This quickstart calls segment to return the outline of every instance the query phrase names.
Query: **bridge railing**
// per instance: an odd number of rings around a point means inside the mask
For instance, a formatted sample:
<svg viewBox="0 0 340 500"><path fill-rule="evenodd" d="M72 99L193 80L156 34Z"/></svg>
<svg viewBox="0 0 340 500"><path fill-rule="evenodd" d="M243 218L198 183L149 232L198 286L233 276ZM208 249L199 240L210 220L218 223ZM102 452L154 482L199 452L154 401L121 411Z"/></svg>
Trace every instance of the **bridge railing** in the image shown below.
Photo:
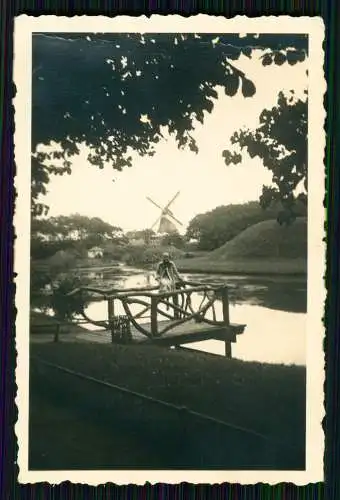
<svg viewBox="0 0 340 500"><path fill-rule="evenodd" d="M138 332L150 338L159 337L179 326L193 320L197 322L215 326L226 327L230 325L229 310L228 287L224 285L214 285L189 282L185 281L179 284L177 289L173 291L159 292L159 286L143 288L115 289L104 289L92 287L82 287L74 290L68 294L83 293L97 295L107 302L107 320L99 321L90 318L83 307L81 314L86 321L94 325L110 330L113 338L119 325L117 321L123 319L116 314L116 302L120 302L125 314L123 320L127 332L132 324ZM215 306L217 300L222 300L222 318L218 319ZM200 298L199 306L192 301L193 294L198 294ZM142 309L137 312L134 310L136 305ZM145 323L139 322L143 318ZM210 317L206 317L210 311Z"/></svg>

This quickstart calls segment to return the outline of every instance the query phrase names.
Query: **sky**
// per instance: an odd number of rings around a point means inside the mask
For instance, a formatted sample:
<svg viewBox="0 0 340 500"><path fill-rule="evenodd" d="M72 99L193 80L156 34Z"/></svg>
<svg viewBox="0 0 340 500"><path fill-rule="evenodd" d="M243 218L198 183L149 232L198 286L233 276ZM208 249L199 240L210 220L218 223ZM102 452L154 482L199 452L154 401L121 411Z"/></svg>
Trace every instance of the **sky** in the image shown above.
<svg viewBox="0 0 340 500"><path fill-rule="evenodd" d="M251 59L241 56L239 60L232 63L256 84L256 94L251 98L244 98L240 90L235 97L226 96L222 90L211 114L207 115L203 125L198 124L193 135L197 141L200 153L196 154L188 150L178 150L174 140L170 136L157 145L154 157L141 157L133 154L133 166L120 172L114 171L110 165L101 170L87 162L85 149L73 160L72 175L52 176L48 188L48 192L43 201L50 207L49 216L66 215L77 213L91 217L98 217L125 230L141 229L151 227L160 215L160 211L147 200L146 195L163 207L179 190L179 195L171 208L174 214L182 223L178 228L180 232L184 232L187 225L194 216L222 205L241 203L258 199L262 190L262 184L271 184L271 175L259 159L251 159L245 155L242 164L226 166L221 152L230 147L229 139L233 132L244 126L251 128L256 127L260 113L265 108L271 108L276 104L278 94L281 90L288 91L292 89L301 97L307 81L308 60L293 66L286 64L279 66L274 65L263 67L257 55Z"/></svg>

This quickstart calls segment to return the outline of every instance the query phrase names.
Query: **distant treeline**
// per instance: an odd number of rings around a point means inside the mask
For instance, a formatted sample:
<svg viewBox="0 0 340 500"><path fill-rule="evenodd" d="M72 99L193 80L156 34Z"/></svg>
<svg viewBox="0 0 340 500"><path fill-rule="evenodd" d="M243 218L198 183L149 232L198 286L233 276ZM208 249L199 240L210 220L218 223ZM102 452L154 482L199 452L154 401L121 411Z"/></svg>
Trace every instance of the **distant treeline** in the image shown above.
<svg viewBox="0 0 340 500"><path fill-rule="evenodd" d="M31 225L31 256L36 259L43 259L48 258L61 251L71 251L75 256L80 258L85 256L89 248L100 245L107 241L118 241L123 240L122 229L105 222L96 216L92 218L78 214L73 214L69 216L63 216L44 218L32 218Z"/></svg>
<svg viewBox="0 0 340 500"><path fill-rule="evenodd" d="M127 260L131 263L151 262L155 253L152 237L156 234L149 229L125 233L118 227L105 222L98 218L91 218L75 214L68 216L63 216L32 220L31 235L31 258L36 259L47 259L59 252L67 252L72 254L73 258L82 259L87 258L87 251L94 246L101 246L105 258L119 260ZM278 225L294 223L293 219L286 219L280 205L264 210L257 201L239 204L218 207L213 210L195 216L189 224L185 236L176 233L169 235L164 235L158 242L160 247L171 247L173 252L177 249L183 252L200 251L211 251L219 248L253 225L268 220L276 220ZM296 217L306 216L306 206L298 204L295 209ZM139 240L143 243L137 249L131 244L131 240ZM197 243L188 243L193 240Z"/></svg>

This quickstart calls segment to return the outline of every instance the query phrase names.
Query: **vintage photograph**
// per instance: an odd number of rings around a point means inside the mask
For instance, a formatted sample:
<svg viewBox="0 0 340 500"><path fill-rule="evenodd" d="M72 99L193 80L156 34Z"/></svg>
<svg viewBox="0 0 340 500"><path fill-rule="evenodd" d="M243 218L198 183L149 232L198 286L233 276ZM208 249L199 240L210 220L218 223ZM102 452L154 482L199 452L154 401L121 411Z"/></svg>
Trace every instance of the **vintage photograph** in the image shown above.
<svg viewBox="0 0 340 500"><path fill-rule="evenodd" d="M16 22L16 149L18 202L16 213L17 311L17 386L19 466L28 478L72 480L72 474L83 473L83 483L93 473L105 480L138 471L141 479L150 480L149 472L182 471L182 481L195 470L199 481L205 477L228 480L228 473L251 471L255 483L277 472L282 480L301 481L308 470L322 480L323 352L323 236L324 136L323 25L319 19L252 19L203 21L181 18L176 22L140 18L130 21L104 20L74 19L21 17Z"/></svg>

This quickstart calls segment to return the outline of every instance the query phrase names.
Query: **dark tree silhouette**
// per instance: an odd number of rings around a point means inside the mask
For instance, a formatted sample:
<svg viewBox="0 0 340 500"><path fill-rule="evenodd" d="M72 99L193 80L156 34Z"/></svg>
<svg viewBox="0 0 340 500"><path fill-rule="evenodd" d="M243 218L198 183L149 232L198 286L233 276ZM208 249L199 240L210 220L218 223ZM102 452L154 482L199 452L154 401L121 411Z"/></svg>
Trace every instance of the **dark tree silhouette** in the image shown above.
<svg viewBox="0 0 340 500"><path fill-rule="evenodd" d="M216 86L223 86L226 94L233 97L240 89L245 97L252 97L256 91L255 84L232 63L238 59L241 53L250 58L255 49L261 50L262 64L294 64L305 59L307 52L307 35L251 35L241 38L236 34L223 35L209 34L135 34L52 33L33 35L32 131L32 209L34 214L43 214L44 206L38 202L38 195L46 193L46 185L51 174L70 173L72 157L79 152L79 144L86 144L91 150L88 159L92 164L103 168L103 162L111 162L114 169L120 170L131 165L131 150L141 155L154 155L154 145L161 140L164 129L173 134L180 148L188 147L197 153L197 147L192 133L195 121L203 122L205 114L212 111L217 94ZM40 145L50 145L53 141L53 146L48 154L36 148Z"/></svg>
<svg viewBox="0 0 340 500"><path fill-rule="evenodd" d="M262 159L264 166L272 172L272 186L264 186L259 202L264 209L275 203L280 202L283 208L277 216L280 223L293 221L296 215L297 201L307 204L307 147L308 125L308 104L307 100L296 99L292 90L289 96L279 93L277 105L269 110L264 110L260 116L260 126L254 130L242 129L234 134L231 138L231 142L235 147L232 151L228 150L222 152L227 165L240 163L243 159L242 151L246 151L251 158L258 157ZM294 192L299 184L303 183L304 190L298 193Z"/></svg>

